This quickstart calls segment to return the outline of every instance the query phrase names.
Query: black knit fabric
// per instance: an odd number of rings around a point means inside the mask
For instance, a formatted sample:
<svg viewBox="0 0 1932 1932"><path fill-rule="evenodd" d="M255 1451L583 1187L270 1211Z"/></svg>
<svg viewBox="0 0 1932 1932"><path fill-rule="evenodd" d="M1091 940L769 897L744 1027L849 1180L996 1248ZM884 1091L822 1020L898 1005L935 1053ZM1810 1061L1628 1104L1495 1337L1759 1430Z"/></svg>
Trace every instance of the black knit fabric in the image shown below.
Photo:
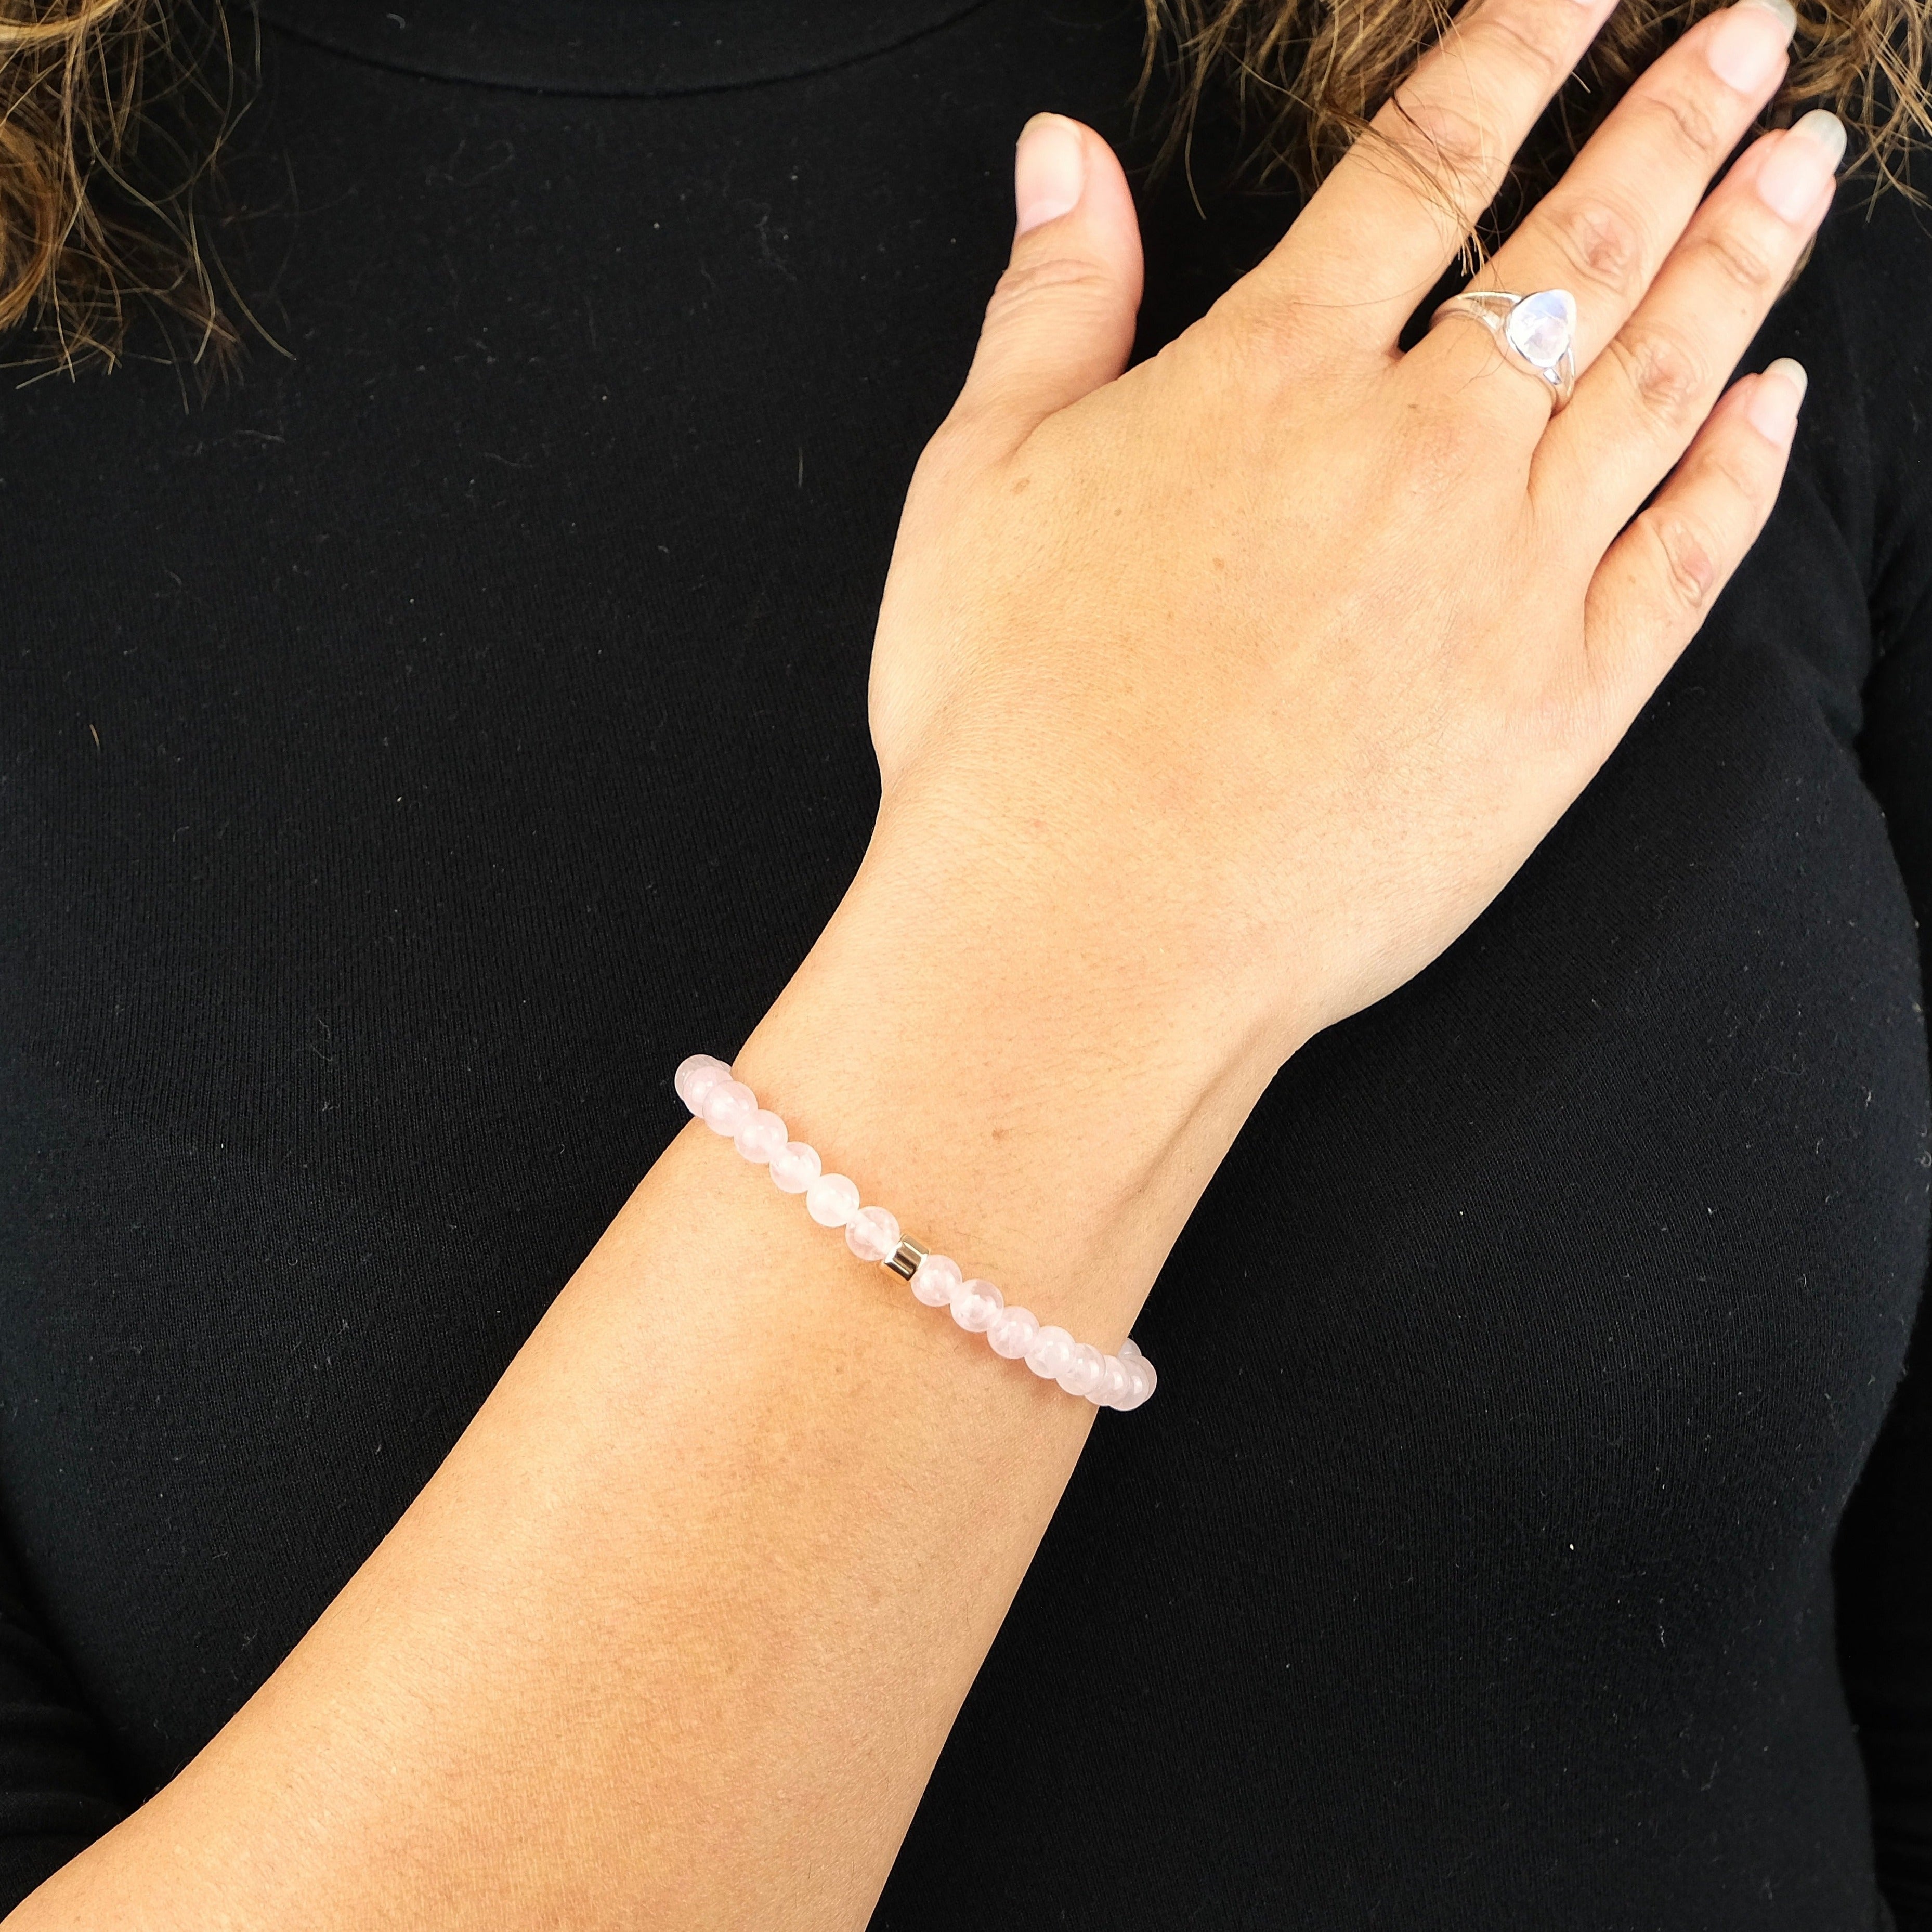
<svg viewBox="0 0 1932 1932"><path fill-rule="evenodd" d="M863 703L872 622L910 466L956 388L1008 242L1012 138L1036 107L1084 115L1137 156L1138 0L866 8L743 71L601 95L409 74L381 10L346 40L346 0L277 0L299 33L266 32L263 86L232 164L248 220L226 245L240 286L277 343L206 400L160 362L0 397L0 1898L9 1903L180 1766L273 1668L398 1516L680 1120L670 1069L742 1040L830 914L863 847L876 795ZM880 1932L1426 1926L1445 1932L1932 1932L1932 1368L1901 1376L1928 1255L1929 1081L1917 920L1932 907L1932 233L1909 205L1850 194L1752 358L1797 353L1813 377L1793 466L1771 531L1623 746L1492 909L1417 981L1313 1042L1282 1072L1211 1186L1137 1325L1162 1390L1095 1436L944 1754L874 1919ZM1144 182L1152 348L1258 257L1289 208L1215 190ZM501 63L519 32L448 0L438 32Z"/></svg>

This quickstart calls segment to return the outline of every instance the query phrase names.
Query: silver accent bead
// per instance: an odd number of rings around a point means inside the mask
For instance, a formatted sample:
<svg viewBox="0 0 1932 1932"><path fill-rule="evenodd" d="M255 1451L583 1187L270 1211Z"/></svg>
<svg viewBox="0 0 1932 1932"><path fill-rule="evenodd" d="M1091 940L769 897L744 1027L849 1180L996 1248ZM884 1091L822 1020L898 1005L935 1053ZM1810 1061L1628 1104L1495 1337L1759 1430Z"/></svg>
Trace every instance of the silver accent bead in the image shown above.
<svg viewBox="0 0 1932 1932"><path fill-rule="evenodd" d="M902 1238L892 1253L880 1264L906 1280L910 1280L929 1251L915 1241Z"/></svg>

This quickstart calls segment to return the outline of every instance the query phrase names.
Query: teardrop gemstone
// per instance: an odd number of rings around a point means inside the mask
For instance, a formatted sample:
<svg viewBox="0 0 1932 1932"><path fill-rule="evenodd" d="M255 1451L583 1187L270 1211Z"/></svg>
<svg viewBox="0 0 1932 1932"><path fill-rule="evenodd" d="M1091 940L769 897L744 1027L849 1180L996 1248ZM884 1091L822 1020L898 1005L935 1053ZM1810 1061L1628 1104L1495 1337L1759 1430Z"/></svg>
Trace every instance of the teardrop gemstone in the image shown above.
<svg viewBox="0 0 1932 1932"><path fill-rule="evenodd" d="M1567 290L1544 290L1526 297L1511 309L1504 328L1509 345L1531 364L1544 372L1554 372L1573 343L1576 315L1574 298Z"/></svg>

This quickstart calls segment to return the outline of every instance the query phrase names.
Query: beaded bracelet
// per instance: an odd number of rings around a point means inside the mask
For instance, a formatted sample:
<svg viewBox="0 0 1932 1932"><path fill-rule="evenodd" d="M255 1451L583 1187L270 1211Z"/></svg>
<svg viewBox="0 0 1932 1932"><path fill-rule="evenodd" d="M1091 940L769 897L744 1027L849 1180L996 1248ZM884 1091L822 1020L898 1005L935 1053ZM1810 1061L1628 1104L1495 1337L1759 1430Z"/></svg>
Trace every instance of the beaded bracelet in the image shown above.
<svg viewBox="0 0 1932 1932"><path fill-rule="evenodd" d="M842 1174L823 1173L820 1157L810 1145L790 1140L785 1124L776 1113L760 1108L752 1089L734 1078L729 1065L710 1055L697 1054L682 1060L674 1076L676 1092L690 1112L733 1144L746 1160L768 1167L773 1182L784 1192L804 1195L807 1212L821 1226L844 1228L848 1247L862 1260L878 1263L909 1282L914 1296L928 1306L948 1307L961 1328L985 1335L994 1352L1007 1359L1022 1359L1035 1374L1096 1405L1126 1411L1137 1408L1152 1395L1157 1380L1154 1368L1130 1339L1115 1355L1105 1355L1092 1344L1078 1343L1064 1328L1043 1325L1028 1309L1007 1306L1000 1290L988 1280L965 1278L956 1262L902 1236L898 1220L884 1208L862 1205L856 1184Z"/></svg>

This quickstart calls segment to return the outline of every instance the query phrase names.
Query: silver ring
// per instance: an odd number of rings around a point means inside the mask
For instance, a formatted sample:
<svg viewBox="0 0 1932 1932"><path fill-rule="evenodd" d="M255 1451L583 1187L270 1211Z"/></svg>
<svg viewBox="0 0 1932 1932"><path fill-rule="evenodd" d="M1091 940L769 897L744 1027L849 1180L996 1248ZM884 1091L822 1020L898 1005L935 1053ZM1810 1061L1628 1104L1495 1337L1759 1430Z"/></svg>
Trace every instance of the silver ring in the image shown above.
<svg viewBox="0 0 1932 1932"><path fill-rule="evenodd" d="M1430 328L1449 316L1462 316L1481 324L1494 338L1507 363L1535 377L1552 396L1552 414L1570 401L1575 382L1574 350L1577 313L1574 297L1565 289L1550 289L1526 296L1493 290L1467 290L1440 304L1431 317Z"/></svg>

